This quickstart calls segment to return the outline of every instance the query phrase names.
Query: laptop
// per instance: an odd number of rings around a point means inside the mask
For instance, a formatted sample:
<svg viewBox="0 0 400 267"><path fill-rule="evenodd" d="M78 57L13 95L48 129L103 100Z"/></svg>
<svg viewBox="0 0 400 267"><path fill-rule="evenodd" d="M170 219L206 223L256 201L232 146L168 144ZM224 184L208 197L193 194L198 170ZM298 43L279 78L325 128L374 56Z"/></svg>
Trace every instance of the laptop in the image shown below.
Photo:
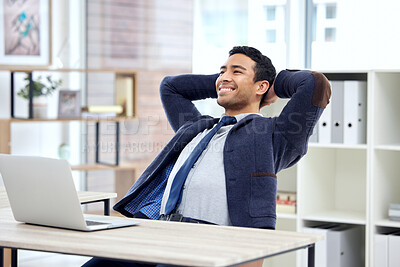
<svg viewBox="0 0 400 267"><path fill-rule="evenodd" d="M0 170L15 220L31 224L85 231L92 231L131 226L139 223L131 219L105 216L93 216L84 215L81 206L73 180L70 165L66 160L31 156L20 156L4 154L0 154Z"/></svg>

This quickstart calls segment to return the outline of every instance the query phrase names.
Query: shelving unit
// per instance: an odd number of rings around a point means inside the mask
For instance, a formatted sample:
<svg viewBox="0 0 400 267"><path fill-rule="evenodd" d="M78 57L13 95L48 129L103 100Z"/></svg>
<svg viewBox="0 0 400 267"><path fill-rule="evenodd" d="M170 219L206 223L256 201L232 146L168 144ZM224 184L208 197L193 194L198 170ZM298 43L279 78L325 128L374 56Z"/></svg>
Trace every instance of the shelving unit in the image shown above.
<svg viewBox="0 0 400 267"><path fill-rule="evenodd" d="M278 173L278 189L286 190L290 187L295 186L297 194L297 214L278 214L277 229L285 229L295 231L302 231L303 227L311 224L332 223L356 225L361 227L365 233L365 267L380 267L374 265L374 254L376 250L374 242L374 235L386 231L400 231L400 222L389 220L388 213L389 203L400 203L400 121L397 117L400 112L400 106L398 102L400 95L400 70L371 70L365 71L322 72L331 80L352 80L367 81L367 143L353 145L309 143L308 152L289 173ZM291 256L267 266L304 266L303 253L299 252L295 257ZM267 116L274 116L278 115L286 103L286 99L279 102L267 108L262 112ZM287 185L287 181L291 181L291 185Z"/></svg>
<svg viewBox="0 0 400 267"><path fill-rule="evenodd" d="M382 229L393 231L400 231L400 222L389 220L388 215L389 203L400 203L400 137L399 133L400 127L400 123L397 117L400 111L400 106L396 100L400 95L400 71L394 71L390 70L386 71L375 71L369 80L373 102L373 106L369 113L372 118L372 127L370 129L371 136L370 141L371 189L370 191L371 197L369 202L371 211L370 244L370 266L373 266L375 250L378 250L374 242L374 235L381 233Z"/></svg>
<svg viewBox="0 0 400 267"><path fill-rule="evenodd" d="M136 117L137 113L136 106L136 70L99 69L9 69L11 90L10 94L11 98L10 111L10 115L17 113L18 108L25 109L20 112L25 114L27 118L21 118L20 114L16 118L0 119L0 153L13 153L12 149L13 131L13 127L22 125L28 134L32 127L37 127L37 125L44 125L42 127L58 125L64 131L69 131L67 135L76 135L76 139L87 139L83 141L79 140L81 148L76 149L83 155L71 155L75 158L81 158L80 163L73 162L71 168L72 170L85 173L96 171L113 171L115 174L115 189L120 189L119 198L124 195L126 189L121 187L120 184L127 185L133 184L134 174L137 167L133 162L119 162L119 156L118 149L115 149L119 144L119 123L123 123L137 120ZM78 118L57 118L57 108L54 109L54 102L59 102L56 97L51 99L53 106L53 110L49 112L48 118L35 118L31 107L34 101L32 100L28 101L28 108L26 109L26 101L24 103L16 94L16 90L24 85L21 78L25 76L27 72L34 80L40 75L44 76L51 75L57 79L61 78L63 81L62 89L67 88L71 90L80 90L82 102L80 106L97 105L111 105L122 104L116 102L121 100L116 94L117 91L125 93L128 98L129 114L124 114L120 116L109 114L104 115L87 113L83 116ZM93 132L90 128L94 125L98 128L99 124L112 123L116 129L112 135L115 137L111 142L116 142L114 146L116 163L115 166L96 162L95 157L88 155L88 149L84 149L85 144L96 142L96 149L98 143L103 141L95 139L97 133L101 136L101 132ZM79 131L73 131L69 130L71 123L78 124ZM15 105L17 101L20 105Z"/></svg>
<svg viewBox="0 0 400 267"><path fill-rule="evenodd" d="M28 75L28 84L32 89L32 84L39 76L51 76L52 78L61 79L63 82L62 87L71 90L81 90L82 102L86 105L92 105L91 100L93 93L100 94L95 101L95 105L103 105L110 102L109 95L105 94L104 90L109 90L113 92L121 92L128 93L129 97L126 108L130 109L126 117L135 117L137 112L134 102L137 98L136 93L136 70L95 69L22 69L12 69L8 70L10 74L10 118L16 118L20 117L15 112L18 96L16 96L16 91L23 86L22 81L22 75ZM33 95L29 94L28 105L28 110L26 119L36 119L33 113L32 106L34 102ZM118 96L114 94L112 99L115 105L119 101Z"/></svg>

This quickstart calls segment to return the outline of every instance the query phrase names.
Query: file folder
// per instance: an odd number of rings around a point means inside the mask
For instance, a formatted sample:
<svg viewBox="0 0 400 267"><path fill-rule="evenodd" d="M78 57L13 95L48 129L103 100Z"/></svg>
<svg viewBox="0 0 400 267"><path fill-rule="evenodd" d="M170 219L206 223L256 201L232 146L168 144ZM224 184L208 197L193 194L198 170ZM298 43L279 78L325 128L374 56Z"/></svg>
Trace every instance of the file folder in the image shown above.
<svg viewBox="0 0 400 267"><path fill-rule="evenodd" d="M363 267L364 265L363 255L365 245L364 236L363 232L361 227L346 226L342 226L337 228L331 229L327 234L327 255L328 267Z"/></svg>
<svg viewBox="0 0 400 267"><path fill-rule="evenodd" d="M386 234L375 234L374 239L374 266L388 267L388 235Z"/></svg>
<svg viewBox="0 0 400 267"><path fill-rule="evenodd" d="M389 267L398 267L400 263L400 234L398 231L397 233L390 235L389 234L388 240L389 238L388 255L388 259Z"/></svg>
<svg viewBox="0 0 400 267"><path fill-rule="evenodd" d="M328 267L327 254L327 234L329 230L335 227L336 227L340 226L336 224L322 224L324 225L319 225L308 227L304 227L302 232L306 233L319 234L325 236L324 240L320 241L318 241L315 245L315 266L322 267ZM303 267L308 266L307 263L307 258L305 254L304 255L303 259L304 257Z"/></svg>
<svg viewBox="0 0 400 267"><path fill-rule="evenodd" d="M344 81L344 114L343 143L351 145L360 144L366 144L366 124L367 108L366 110L367 102L367 83L364 81Z"/></svg>
<svg viewBox="0 0 400 267"><path fill-rule="evenodd" d="M344 109L344 81L331 81L332 91L332 104L331 102L332 107L331 116L332 116L331 121L331 143L338 143L343 144L343 131Z"/></svg>
<svg viewBox="0 0 400 267"><path fill-rule="evenodd" d="M391 231L381 232L383 233L378 233L374 235L374 264L373 266L385 267L389 267L389 235L394 234L397 232L392 230Z"/></svg>
<svg viewBox="0 0 400 267"><path fill-rule="evenodd" d="M318 143L325 144L330 144L331 142L331 119L332 107L332 103L331 103L326 106L318 122L318 126L317 135Z"/></svg>

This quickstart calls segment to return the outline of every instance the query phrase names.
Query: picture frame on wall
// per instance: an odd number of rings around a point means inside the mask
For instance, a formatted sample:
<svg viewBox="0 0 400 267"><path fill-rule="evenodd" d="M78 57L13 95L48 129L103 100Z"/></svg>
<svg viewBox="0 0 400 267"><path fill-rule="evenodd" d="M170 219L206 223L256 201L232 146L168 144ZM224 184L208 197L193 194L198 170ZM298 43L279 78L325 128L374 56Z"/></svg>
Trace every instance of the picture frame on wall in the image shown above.
<svg viewBox="0 0 400 267"><path fill-rule="evenodd" d="M50 32L51 26L50 9L51 0L28 0L30 1L16 0L12 1L6 0L0 0L0 65L13 66L47 66L51 64L51 43L50 45L51 36Z"/></svg>
<svg viewBox="0 0 400 267"><path fill-rule="evenodd" d="M81 93L80 91L68 90L60 90L59 92L58 113L58 118L80 118L81 114Z"/></svg>

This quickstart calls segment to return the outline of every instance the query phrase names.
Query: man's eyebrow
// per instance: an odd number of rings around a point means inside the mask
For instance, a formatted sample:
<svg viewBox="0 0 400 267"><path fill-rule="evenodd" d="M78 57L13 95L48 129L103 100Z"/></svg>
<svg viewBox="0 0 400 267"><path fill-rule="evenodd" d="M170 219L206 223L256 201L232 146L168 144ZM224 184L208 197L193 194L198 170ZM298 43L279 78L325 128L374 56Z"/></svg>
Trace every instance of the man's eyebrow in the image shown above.
<svg viewBox="0 0 400 267"><path fill-rule="evenodd" d="M246 68L241 65L232 65L232 68L239 68L244 70L248 70Z"/></svg>
<svg viewBox="0 0 400 267"><path fill-rule="evenodd" d="M229 67L234 68L239 68L244 70L248 70L246 68L241 65L232 65ZM224 65L220 67L220 69L224 69L228 68Z"/></svg>

